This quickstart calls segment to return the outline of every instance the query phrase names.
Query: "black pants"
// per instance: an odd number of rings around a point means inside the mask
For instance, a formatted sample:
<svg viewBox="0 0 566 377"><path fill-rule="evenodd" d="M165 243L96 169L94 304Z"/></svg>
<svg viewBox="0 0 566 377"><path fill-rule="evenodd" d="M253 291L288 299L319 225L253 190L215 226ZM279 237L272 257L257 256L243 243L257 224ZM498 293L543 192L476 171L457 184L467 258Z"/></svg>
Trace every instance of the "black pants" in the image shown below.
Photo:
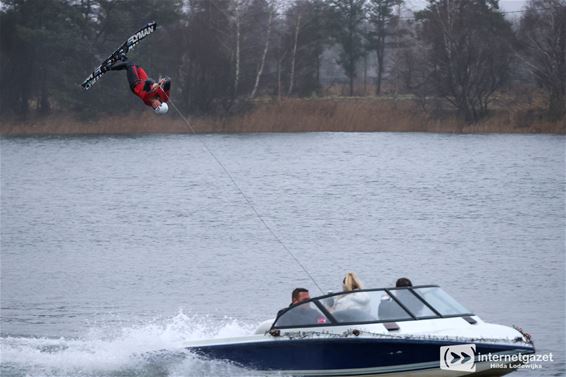
<svg viewBox="0 0 566 377"><path fill-rule="evenodd" d="M127 61L118 63L112 65L111 70L127 70L127 77L131 90L141 81L145 79L141 76L147 76L141 67L137 66L134 62ZM139 74L143 72L142 75Z"/></svg>

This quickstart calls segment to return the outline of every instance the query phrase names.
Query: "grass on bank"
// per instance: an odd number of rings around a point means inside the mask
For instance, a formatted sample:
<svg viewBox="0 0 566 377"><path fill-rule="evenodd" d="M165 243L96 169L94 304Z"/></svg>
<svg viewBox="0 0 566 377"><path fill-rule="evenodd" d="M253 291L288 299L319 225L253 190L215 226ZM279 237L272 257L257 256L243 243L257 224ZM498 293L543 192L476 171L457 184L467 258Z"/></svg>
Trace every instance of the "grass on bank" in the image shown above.
<svg viewBox="0 0 566 377"><path fill-rule="evenodd" d="M419 107L415 101L386 98L356 97L352 98L294 99L257 102L252 110L246 113L223 118L213 117L188 117L193 129L198 133L285 132L428 132L451 133L551 133L562 134L566 133L566 119L555 122L545 121L540 110L528 109L520 105L500 107L484 120L475 124L468 124L458 118L452 113L446 112L442 115L433 117ZM92 122L80 122L68 116L53 116L35 121L21 122L0 121L0 133L4 135L59 135L82 134L137 134L160 133L190 133L191 130L172 108L171 114L164 117L155 115L148 109L140 107L135 113L125 116L102 117Z"/></svg>

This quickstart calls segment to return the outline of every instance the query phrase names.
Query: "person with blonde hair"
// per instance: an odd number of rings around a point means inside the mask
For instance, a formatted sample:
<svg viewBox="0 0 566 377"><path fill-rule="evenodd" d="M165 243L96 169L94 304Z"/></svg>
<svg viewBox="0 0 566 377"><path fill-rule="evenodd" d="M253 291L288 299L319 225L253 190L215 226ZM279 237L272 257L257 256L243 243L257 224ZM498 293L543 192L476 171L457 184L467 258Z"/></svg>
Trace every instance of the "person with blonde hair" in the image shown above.
<svg viewBox="0 0 566 377"><path fill-rule="evenodd" d="M354 272L348 272L344 278L343 281L343 291L348 292L359 289L363 289L363 285L359 278L358 277Z"/></svg>
<svg viewBox="0 0 566 377"><path fill-rule="evenodd" d="M351 293L343 295L336 299L333 309L335 313L340 312L350 312L357 311L365 313L369 313L371 312L369 295L365 292L360 292L356 293ZM351 292L363 289L363 285L361 281L354 272L348 272L343 280L343 292Z"/></svg>

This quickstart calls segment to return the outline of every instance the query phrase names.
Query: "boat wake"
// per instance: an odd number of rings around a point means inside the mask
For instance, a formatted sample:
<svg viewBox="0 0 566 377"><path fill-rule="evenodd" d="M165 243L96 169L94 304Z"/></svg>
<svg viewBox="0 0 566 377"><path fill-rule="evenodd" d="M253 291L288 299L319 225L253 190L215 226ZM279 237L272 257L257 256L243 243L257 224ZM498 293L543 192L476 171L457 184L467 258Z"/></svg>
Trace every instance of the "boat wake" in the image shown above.
<svg viewBox="0 0 566 377"><path fill-rule="evenodd" d="M195 340L238 336L249 334L256 324L245 324L232 319L225 319L220 322L206 318L188 315L181 312L174 317L112 331L100 328L92 328L85 337L77 338L53 338L0 336L0 376L26 376L30 377L45 376L179 376L248 376L254 373L227 363L200 359L184 349L187 343Z"/></svg>

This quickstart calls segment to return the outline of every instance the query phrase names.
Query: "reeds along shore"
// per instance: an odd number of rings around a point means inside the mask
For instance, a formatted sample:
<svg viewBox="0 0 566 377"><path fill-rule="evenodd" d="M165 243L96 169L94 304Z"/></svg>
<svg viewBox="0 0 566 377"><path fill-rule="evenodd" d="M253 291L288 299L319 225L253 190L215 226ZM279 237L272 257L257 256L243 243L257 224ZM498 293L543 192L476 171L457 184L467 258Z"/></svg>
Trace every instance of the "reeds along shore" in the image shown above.
<svg viewBox="0 0 566 377"><path fill-rule="evenodd" d="M219 133L274 132L426 132L449 133L547 133L562 134L566 133L566 119L554 122L546 121L533 110L526 110L520 106L499 108L483 121L475 124L468 124L449 113L433 117L424 112L414 101L371 98L341 98L337 99L285 99L281 101L259 102L247 113L225 117L188 117L190 127L173 109L169 115L163 117L154 115L150 110L142 107L134 114L126 116L99 117L95 122L81 122L68 116L52 116L41 120L24 122L14 122L3 120L0 124L0 133L7 136L26 135L74 135L175 133Z"/></svg>

